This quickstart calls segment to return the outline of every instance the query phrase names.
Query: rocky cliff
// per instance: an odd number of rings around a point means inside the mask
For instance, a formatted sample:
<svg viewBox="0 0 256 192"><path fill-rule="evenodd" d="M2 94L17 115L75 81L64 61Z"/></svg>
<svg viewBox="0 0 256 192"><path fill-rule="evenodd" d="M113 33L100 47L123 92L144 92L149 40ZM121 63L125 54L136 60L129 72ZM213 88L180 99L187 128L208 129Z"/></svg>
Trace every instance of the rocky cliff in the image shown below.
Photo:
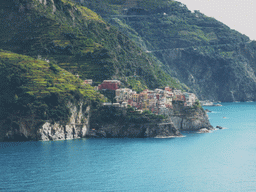
<svg viewBox="0 0 256 192"><path fill-rule="evenodd" d="M92 129L88 132L88 137L119 138L127 137L130 138L142 138L153 137L160 138L177 136L181 136L181 131L199 131L200 129L204 129L209 130L213 129L209 121L208 116L202 107L198 103L191 107L187 106L184 106L184 102L175 101L173 104L173 109L170 109L168 114L165 114L168 118L160 120L152 118L154 114L150 119L148 115L138 114L138 119L133 119L131 122L131 117L129 117L129 108L125 116L117 112L114 107L113 109L107 108L105 110L105 115L101 112L101 117L108 115L106 120L102 121L94 122L91 126ZM138 121L135 124L134 121Z"/></svg>
<svg viewBox="0 0 256 192"><path fill-rule="evenodd" d="M94 137L115 138L125 138L123 137L132 138L141 138L156 137L160 138L176 136L181 136L181 135L179 131L174 125L172 122L168 122L164 123L146 123L142 124L138 123L126 124L127 125L117 123L107 124L101 125L99 129L95 130L91 130L88 135L90 137Z"/></svg>
<svg viewBox="0 0 256 192"><path fill-rule="evenodd" d="M78 106L70 102L69 101L68 106L70 110L71 114L67 122L60 122L62 121L57 122L52 120L45 121L39 125L37 125L37 121L32 117L26 120L21 120L16 126L11 128L5 135L3 140L7 141L36 140L41 140L45 141L54 140L64 140L75 139L85 137L89 129L89 113L90 107L88 106L83 110L84 102L79 102Z"/></svg>
<svg viewBox="0 0 256 192"><path fill-rule="evenodd" d="M40 140L46 141L53 140L64 140L81 138L85 137L102 138L152 138L150 137L159 138L164 138L182 136L180 131L197 131L204 128L209 130L213 129L209 122L208 116L202 108L185 107L179 102L174 104L174 109L171 110L169 118L163 121L159 122L159 120L152 120L147 123L135 123L119 121L98 124L96 129L92 127L90 130L89 117L90 107L84 105L84 102L78 102L80 103L75 105L70 102L68 104L71 114L67 122L58 122L49 120L44 122L39 125L37 121L32 117L28 120L19 121L19 124L9 130L4 137L3 141Z"/></svg>
<svg viewBox="0 0 256 192"><path fill-rule="evenodd" d="M191 116L177 115L171 116L171 121L178 130L183 131L195 131L199 130L203 128L209 129L209 130L213 129L213 128L209 121L208 116L208 115L204 113L200 113L202 114L199 114Z"/></svg>
<svg viewBox="0 0 256 192"><path fill-rule="evenodd" d="M161 60L172 70L172 75L178 78L192 89L194 93L196 93L199 98L203 100L211 100L227 102L256 100L256 78L255 74L256 70L256 42L251 42L225 45L205 46L172 50L167 50L156 53Z"/></svg>
<svg viewBox="0 0 256 192"><path fill-rule="evenodd" d="M176 128L181 131L197 131L201 129L205 128L209 130L213 129L212 125L210 124L209 119L207 114L201 106L195 106L191 107L183 106L182 103L176 102L173 106L173 112L170 116L169 121L173 123Z"/></svg>

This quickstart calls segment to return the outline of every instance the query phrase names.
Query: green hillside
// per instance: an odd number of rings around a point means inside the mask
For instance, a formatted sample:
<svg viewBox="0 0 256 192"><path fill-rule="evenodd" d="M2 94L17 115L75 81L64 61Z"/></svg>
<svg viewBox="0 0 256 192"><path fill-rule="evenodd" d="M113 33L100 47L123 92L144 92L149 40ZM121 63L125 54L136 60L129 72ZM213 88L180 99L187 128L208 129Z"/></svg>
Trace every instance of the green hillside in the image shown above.
<svg viewBox="0 0 256 192"><path fill-rule="evenodd" d="M150 88L160 87L168 85L179 88L186 87L178 83L164 72L160 67L161 63L152 56L147 55L133 42L127 37L107 23L99 16L89 9L85 7L66 0L49 0L40 2L35 0L12 0L0 4L0 26L2 30L0 32L0 48L21 54L28 55L34 58L41 58L56 62L61 67L69 71L74 74L79 74L81 79L92 79L96 82L100 82L105 79L120 79L126 84L124 85L133 87L134 81Z"/></svg>
<svg viewBox="0 0 256 192"><path fill-rule="evenodd" d="M185 5L177 1L171 0L161 0L157 1L153 0L119 0L115 1L105 0L99 1L89 0L85 1L81 0L75 0L82 3L98 13L107 21L116 26L136 41L140 36L149 49L162 48L160 49L183 48L192 46L209 45L213 45L230 43L245 42L249 40L249 38L228 27L222 23L197 11L192 13Z"/></svg>
<svg viewBox="0 0 256 192"><path fill-rule="evenodd" d="M191 12L185 5L177 1L171 0L102 0L98 1L92 0L76 0L101 15L105 21L110 23L124 33L146 52L148 55L152 55L162 63L162 67L167 74L177 78L181 82L186 84L201 99L208 99L218 101L233 101L238 100L243 101L256 100L256 85L255 50L254 46L255 42L251 42L248 37L232 29L213 18L203 14L198 11Z"/></svg>
<svg viewBox="0 0 256 192"><path fill-rule="evenodd" d="M60 121L64 122L68 119L70 112L67 106L68 102L77 103L80 99L88 103L99 103L104 101L103 96L98 93L89 85L83 85L80 79L53 63L47 63L46 61L38 60L30 57L1 50L0 51L0 127L0 135L6 135L1 133L13 127L18 126L20 120L26 120L24 119L32 120L40 124L46 120Z"/></svg>

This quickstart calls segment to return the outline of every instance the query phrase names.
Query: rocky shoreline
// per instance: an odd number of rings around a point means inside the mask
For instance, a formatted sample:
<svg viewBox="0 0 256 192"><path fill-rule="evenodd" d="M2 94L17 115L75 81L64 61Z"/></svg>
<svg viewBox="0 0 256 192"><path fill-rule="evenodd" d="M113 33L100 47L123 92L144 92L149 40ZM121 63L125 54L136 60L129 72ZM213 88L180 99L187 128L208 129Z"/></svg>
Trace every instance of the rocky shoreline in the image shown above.
<svg viewBox="0 0 256 192"><path fill-rule="evenodd" d="M133 138L165 138L182 137L181 131L191 131L200 132L200 131L205 133L209 132L215 128L210 124L207 114L200 107L195 114L191 114L186 116L184 115L172 115L163 123L156 123L134 124L125 124L115 123L103 124L97 129L92 129L88 131L87 137L92 138L126 138L124 137Z"/></svg>
<svg viewBox="0 0 256 192"><path fill-rule="evenodd" d="M83 109L84 102L81 101L78 106L71 103L67 106L70 108L71 114L68 123L47 121L35 130L34 125L36 124L32 120L28 122L20 122L19 128L11 128L4 137L4 141L16 141L39 140L43 141L58 140L66 140L82 138L167 138L182 137L181 131L194 131L204 133L209 132L214 129L210 123L207 114L202 107L192 108L182 107L175 104L167 119L161 120L151 120L147 123L142 123L120 122L103 123L95 127L90 127L89 118L90 120L90 107ZM219 125L217 129L222 129Z"/></svg>
<svg viewBox="0 0 256 192"><path fill-rule="evenodd" d="M36 127L36 122L33 118L25 120L19 122L19 127L10 127L10 129L5 135L1 135L2 141L22 141L35 140L35 141L39 140L43 141L58 140L68 140L82 138L86 137L87 133L89 129L89 114L90 108L88 105L84 110L83 107L85 101L80 101L78 105L76 105L70 102L68 104L71 114L69 118L67 123L63 122L55 122L50 120L46 121L38 127Z"/></svg>
<svg viewBox="0 0 256 192"><path fill-rule="evenodd" d="M126 138L124 137L131 138L147 138L164 137L177 136L181 136L180 131L175 127L173 123L169 122L170 123L156 123L136 124L130 124L122 125L117 123L111 124L107 124L103 125L97 130L90 130L87 135L87 137L98 138Z"/></svg>

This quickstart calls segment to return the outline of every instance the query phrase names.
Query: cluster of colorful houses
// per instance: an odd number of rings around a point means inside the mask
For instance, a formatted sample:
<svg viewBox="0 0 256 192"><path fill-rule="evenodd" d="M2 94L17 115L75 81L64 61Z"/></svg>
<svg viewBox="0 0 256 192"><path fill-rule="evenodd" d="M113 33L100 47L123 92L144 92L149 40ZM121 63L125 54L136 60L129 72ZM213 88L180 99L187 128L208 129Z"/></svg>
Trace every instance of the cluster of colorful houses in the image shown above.
<svg viewBox="0 0 256 192"><path fill-rule="evenodd" d="M122 83L118 80L104 80L102 84L98 85L98 90L111 90L115 92L115 97L116 103L104 103L103 105L119 107L127 107L128 104L137 110L141 111L148 110L156 114L168 114L168 110L173 109L173 101L182 101L184 104L184 106L192 106L196 102L197 98L195 94L191 93L183 92L180 90L172 89L168 87L161 89L149 90L147 89L139 93L128 88L119 88ZM92 82L90 81L86 80L89 84Z"/></svg>

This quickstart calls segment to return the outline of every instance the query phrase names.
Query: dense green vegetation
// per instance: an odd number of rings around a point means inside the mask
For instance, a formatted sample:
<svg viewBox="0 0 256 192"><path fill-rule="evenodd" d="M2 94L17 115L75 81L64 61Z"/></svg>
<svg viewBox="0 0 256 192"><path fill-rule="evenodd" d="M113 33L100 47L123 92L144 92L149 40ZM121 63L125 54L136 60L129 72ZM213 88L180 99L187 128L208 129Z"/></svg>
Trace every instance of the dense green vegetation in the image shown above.
<svg viewBox="0 0 256 192"><path fill-rule="evenodd" d="M97 84L105 79L119 79L125 82L125 77L132 77L135 73L137 76L137 80L144 86L151 88L168 85L181 88L182 86L169 76L168 76L160 69L159 64L154 57L150 56L145 53L133 42L127 37L107 23L99 16L88 8L67 0L61 0L47 1L46 5L36 0L11 0L0 5L0 26L2 30L0 32L0 48L11 51L16 53L28 55L37 58L47 59L51 61L55 61L57 65L75 74L79 74L81 79L93 79Z"/></svg>
<svg viewBox="0 0 256 192"><path fill-rule="evenodd" d="M35 59L24 55L16 54L6 51L0 50L0 111L1 133L11 128L17 128L20 122L31 121L36 122L34 129L35 128L46 120L60 121L61 122L66 123L70 114L68 103L71 102L75 104L79 101L83 101L86 103L96 105L106 100L89 85L83 85L80 79L53 63L48 63L45 61Z"/></svg>
<svg viewBox="0 0 256 192"><path fill-rule="evenodd" d="M172 0L161 0L157 1L153 0L143 0L137 1L133 0L113 1L106 0L100 1L95 1L89 0L82 3L84 4L101 15L104 19L117 27L138 43L140 45L146 49L162 49L183 48L192 46L213 45L231 43L245 42L249 40L249 38L226 26L220 22L197 11L193 13L187 9L185 5L179 2ZM137 41L139 39L145 43Z"/></svg>

